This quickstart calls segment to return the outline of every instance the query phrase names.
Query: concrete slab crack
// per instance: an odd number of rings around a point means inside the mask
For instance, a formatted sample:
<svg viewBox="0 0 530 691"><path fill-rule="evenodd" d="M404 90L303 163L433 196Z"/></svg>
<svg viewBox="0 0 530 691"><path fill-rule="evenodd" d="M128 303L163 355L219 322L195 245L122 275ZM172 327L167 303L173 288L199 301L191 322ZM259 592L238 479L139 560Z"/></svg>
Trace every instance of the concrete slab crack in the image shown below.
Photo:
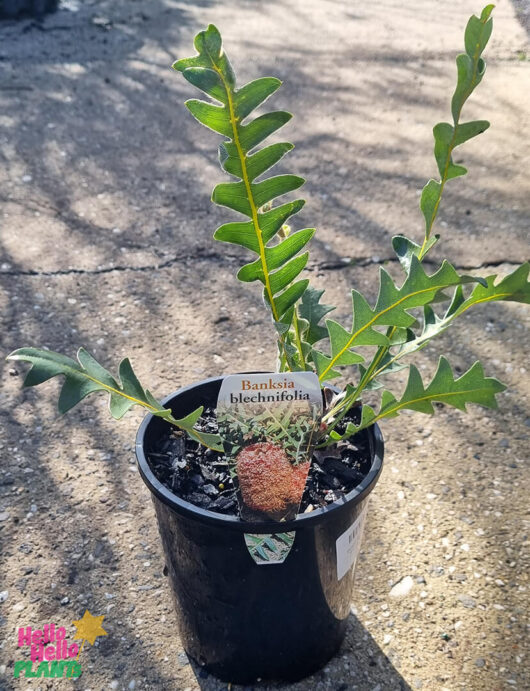
<svg viewBox="0 0 530 691"><path fill-rule="evenodd" d="M233 263L242 259L236 255L200 251L199 252L182 255L174 255L159 263L137 266L119 265L115 266L97 267L92 269L74 268L51 270L23 269L0 269L0 276L26 277L50 277L74 275L99 275L117 272L155 272L182 263L201 260ZM388 263L397 263L398 259L394 257L381 258L374 256L370 257L355 257L345 260L330 262L311 263L307 267L307 271L340 271L348 268L359 267L363 268L372 265L384 265ZM503 264L518 266L521 262L517 260L505 258L475 265L454 265L457 270L462 271L480 270L498 267ZM434 266L440 263L426 258L423 263Z"/></svg>
<svg viewBox="0 0 530 691"><path fill-rule="evenodd" d="M372 265L384 265L388 263L398 263L398 258L394 256L383 258L374 256L370 257L355 257L349 258L336 262L324 262L307 267L310 270L332 271L341 270L351 267L364 267ZM462 271L478 270L498 267L503 264L507 264L517 266L521 263L521 260L508 259L501 259L474 265L460 265L452 264L456 269ZM442 262L427 258L421 263L432 266L437 266Z"/></svg>

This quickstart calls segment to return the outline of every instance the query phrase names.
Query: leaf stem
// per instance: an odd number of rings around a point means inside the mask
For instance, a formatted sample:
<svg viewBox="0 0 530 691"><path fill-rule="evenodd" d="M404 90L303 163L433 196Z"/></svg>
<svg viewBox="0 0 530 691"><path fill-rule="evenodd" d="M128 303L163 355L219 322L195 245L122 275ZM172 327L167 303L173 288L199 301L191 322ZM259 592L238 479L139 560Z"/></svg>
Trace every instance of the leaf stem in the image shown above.
<svg viewBox="0 0 530 691"><path fill-rule="evenodd" d="M453 117L453 133L448 148L443 174L440 183L440 187L438 195L430 222L426 230L425 235L418 257L421 261L427 250L427 243L430 237L435 219L436 219L444 188L446 183L453 150L457 139L460 117L463 106L475 87L478 66L478 62L480 58L480 44L478 41L473 56L473 67L472 78L469 87L465 92L455 117ZM487 18L481 23L485 25Z"/></svg>
<svg viewBox="0 0 530 691"><path fill-rule="evenodd" d="M237 125L238 119L235 114L232 92L221 70L211 57L214 69L217 73L222 82L226 92L229 111L229 116L233 134L233 140L240 160L242 177L245 187L251 211L252 219L258 242L259 253L262 266L266 294L270 305L273 318L275 322L279 322L279 316L270 284L270 280L265 251L265 245L263 241L262 231L259 224L258 212L248 174L246 162L246 155L243 150L240 142L238 129ZM291 370L283 335L278 338L284 350L287 367Z"/></svg>
<svg viewBox="0 0 530 691"><path fill-rule="evenodd" d="M319 377L321 383L325 378L326 374L330 371L339 358L351 347L359 335L376 323L379 318L386 313L392 310L403 302L412 297L433 291L436 292L439 290L447 287L447 285L441 285L439 286L432 286L406 294L384 309L378 312L352 335L341 349L330 361ZM381 346L387 350L389 346Z"/></svg>
<svg viewBox="0 0 530 691"><path fill-rule="evenodd" d="M428 243L434 222L437 216L445 185L448 179L449 168L456 143L459 129L461 112L466 101L475 88L480 54L480 42L477 42L473 56L472 78L468 87L464 93L455 116L453 116L453 133L449 143L438 195L429 224L426 228L424 239L418 255L420 263L428 250ZM390 364L399 358L399 352L389 363L377 370L377 366L388 352L391 344L379 347L370 365L352 394L346 398L337 406L328 412L324 418L333 416L337 411L341 411L330 427L330 431L335 428L336 424L343 418L368 384L374 379ZM322 374L321 380L334 365L333 359ZM335 360L350 346L356 336L355 333L345 348L338 355ZM397 327L393 327L387 331L387 336L390 340ZM485 25L489 17L485 17L481 24Z"/></svg>
<svg viewBox="0 0 530 691"><path fill-rule="evenodd" d="M300 360L300 365L305 372L306 369L306 364L302 346L301 338L300 333L299 323L297 315L296 306L293 312L293 326L295 335L296 345L299 354Z"/></svg>

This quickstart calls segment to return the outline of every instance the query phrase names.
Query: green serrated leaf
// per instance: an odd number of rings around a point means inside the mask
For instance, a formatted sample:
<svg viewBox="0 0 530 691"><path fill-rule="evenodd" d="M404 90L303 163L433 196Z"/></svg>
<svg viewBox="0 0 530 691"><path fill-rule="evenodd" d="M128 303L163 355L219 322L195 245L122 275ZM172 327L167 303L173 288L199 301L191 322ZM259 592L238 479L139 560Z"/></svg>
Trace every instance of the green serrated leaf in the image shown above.
<svg viewBox="0 0 530 691"><path fill-rule="evenodd" d="M497 403L494 395L503 391L506 387L494 378L485 378L482 364L477 362L465 373L461 377L454 379L449 362L442 355L434 377L429 385L425 388L418 370L414 365L410 365L410 373L405 392L399 401L394 400L382 405L378 418L396 414L402 409L408 409L429 414L435 412L431 404L435 401L444 403L465 411L467 403L475 403L486 407L497 408Z"/></svg>
<svg viewBox="0 0 530 691"><path fill-rule="evenodd" d="M466 53L457 56L457 86L452 101L452 112L454 121L458 122L460 112L464 103L482 79L485 69L485 62L480 57L490 37L492 30L491 10L483 12L480 18L473 16L469 19L465 34L465 43Z"/></svg>
<svg viewBox="0 0 530 691"><path fill-rule="evenodd" d="M253 215L253 210L250 204L246 190L246 185L242 182L232 182L228 183L221 183L216 186L212 193L212 201L221 206L226 207L250 217Z"/></svg>
<svg viewBox="0 0 530 691"><path fill-rule="evenodd" d="M241 146L245 152L249 152L256 147L269 136L286 124L292 118L292 114L285 111L274 111L258 117L247 125L240 126L239 131L239 141Z"/></svg>
<svg viewBox="0 0 530 691"><path fill-rule="evenodd" d="M390 392L385 390L382 395L380 411L376 414L369 406L363 406L361 422L357 425L349 423L344 435L335 434L336 439L343 439L352 435L385 417L395 417L402 410L406 409L427 414L434 414L433 402L441 402L465 411L467 403L473 403L492 408L497 408L496 394L504 391L506 387L495 378L486 378L481 363L477 362L463 375L455 380L450 365L445 357L441 357L435 374L429 385L425 387L418 369L414 365L410 366L409 375L405 391L402 397L398 399Z"/></svg>
<svg viewBox="0 0 530 691"><path fill-rule="evenodd" d="M252 184L252 191L255 203L257 207L261 207L270 201L297 189L303 185L305 181L303 178L293 175L282 175L269 178L261 182Z"/></svg>
<svg viewBox="0 0 530 691"><path fill-rule="evenodd" d="M457 85L451 101L453 124L443 122L436 125L433 131L435 141L434 152L440 176L440 182L431 179L422 191L420 207L425 219L425 239L418 256L422 258L426 252L425 246L429 240L434 222L437 215L444 186L448 180L467 174L467 169L463 166L455 163L452 158L452 153L457 146L485 131L490 126L487 121L475 121L461 124L459 120L464 104L481 80L485 71L485 61L480 57L491 35L492 23L490 16L493 6L488 5L481 14L480 18L473 16L469 20L465 34L465 44L466 52L457 56Z"/></svg>
<svg viewBox="0 0 530 691"><path fill-rule="evenodd" d="M341 358L353 347L373 345L391 346L388 337L373 328L380 325L406 328L413 326L417 320L407 311L413 308L421 307L433 301L439 292L450 286L482 281L481 277L472 277L458 274L448 262L444 261L439 269L432 276L427 275L415 254L411 254L410 272L402 286L398 289L386 271L381 267L380 274L380 287L376 305L373 310L363 296L356 291L352 291L353 305L353 326L349 333L334 322L327 322L331 345L331 358L322 369L323 357L318 358L321 368L319 372L320 382L329 377L331 371L342 362Z"/></svg>
<svg viewBox="0 0 530 691"><path fill-rule="evenodd" d="M229 115L225 106L219 106L207 103L203 101L195 99L189 99L185 104L192 115L202 124L212 130L225 136L230 136L232 130Z"/></svg>
<svg viewBox="0 0 530 691"><path fill-rule="evenodd" d="M239 245L257 253L260 251L258 239L256 235L253 222L242 222L228 223L221 226L214 232L214 239L221 241Z"/></svg>
<svg viewBox="0 0 530 691"><path fill-rule="evenodd" d="M472 121L465 123L459 123L456 129L456 132L454 146L458 146L472 138L484 132L490 127L490 123L485 120L479 120L477 121Z"/></svg>
<svg viewBox="0 0 530 691"><path fill-rule="evenodd" d="M307 287L309 282L307 278L294 283L285 291L275 297L275 302L279 316L282 317L288 309L298 301Z"/></svg>
<svg viewBox="0 0 530 691"><path fill-rule="evenodd" d="M270 288L273 295L275 295L282 290L283 290L297 277L307 264L309 255L307 252L293 258L282 266L282 268L270 274Z"/></svg>
<svg viewBox="0 0 530 691"><path fill-rule="evenodd" d="M271 247L266 245L280 230L288 218L300 210L303 200L290 202L274 209L269 208L277 198L300 187L305 181L297 175L281 175L254 182L278 162L293 146L286 142L270 145L260 150L254 151L266 138L287 123L292 116L284 111L272 111L250 120L252 112L266 101L281 85L280 79L265 77L253 81L236 90L233 72L222 46L221 36L215 26L211 25L196 36L195 45L198 55L177 61L174 66L186 79L222 105L193 100L187 102L188 108L199 122L228 138L219 146L219 160L225 171L240 181L218 184L212 194L212 201L249 217L249 222L224 224L215 233L215 239L240 245L256 253L259 258L240 269L238 276L242 281L260 280L264 286L266 303L270 306L273 322L281 322L282 315L302 296L308 281L293 283L307 261L307 255L296 256L313 233L295 234L292 243ZM289 332L279 338L285 356L289 361Z"/></svg>
<svg viewBox="0 0 530 691"><path fill-rule="evenodd" d="M268 211L258 213L258 221L262 234L263 242L268 243L278 232L288 219L301 210L305 203L305 200L295 200L274 208Z"/></svg>
<svg viewBox="0 0 530 691"><path fill-rule="evenodd" d="M470 58L479 57L483 51L491 35L492 29L492 20L488 21L491 11L487 15L483 12L480 18L473 16L469 19L465 32L465 49Z"/></svg>
<svg viewBox="0 0 530 691"><path fill-rule="evenodd" d="M247 158L247 171L248 177L251 182L271 168L285 156L285 154L293 149L293 145L289 143L277 143L265 147ZM241 177L241 174L237 174Z"/></svg>
<svg viewBox="0 0 530 691"><path fill-rule="evenodd" d="M139 405L149 410L153 415L162 417L174 425L184 430L194 439L216 450L223 451L221 440L218 435L205 434L193 428L202 412L202 408L197 409L181 420L173 418L170 410L162 407L147 390L143 388L135 374L129 360L125 358L119 365L119 380L115 379L95 358L82 348L78 351L78 362L55 352L34 348L21 348L11 353L7 359L30 362L31 368L24 382L24 386L33 386L42 383L55 376L61 375L65 377L59 397L58 406L59 412L64 413L71 409L90 393L103 392L110 394L109 405L111 414L118 420L134 405Z"/></svg>
<svg viewBox="0 0 530 691"><path fill-rule="evenodd" d="M425 347L431 339L443 333L454 320L475 305L496 301L510 301L530 304L530 284L528 280L530 265L526 262L509 275L499 281L496 275L490 276L474 287L470 295L466 299L461 285L457 286L450 304L443 317L438 317L429 305L424 306L424 326L420 335L404 343L399 350L386 360L387 365L396 364L403 358ZM376 375L381 374L385 367L385 362L381 362Z"/></svg>
<svg viewBox="0 0 530 691"><path fill-rule="evenodd" d="M426 231L427 238L436 216L441 192L441 184L431 178L423 188L420 200L420 207L425 219Z"/></svg>
<svg viewBox="0 0 530 691"><path fill-rule="evenodd" d="M282 266L303 248L314 234L314 229L304 229L293 234L277 245L265 248L265 253L268 270L272 271ZM260 260L256 261L246 265L240 269L237 276L240 281L250 281L259 280L264 282L264 276L262 268L262 264Z"/></svg>
<svg viewBox="0 0 530 691"><path fill-rule="evenodd" d="M334 320L327 320L326 325L330 339L331 349L331 355L334 360L334 366L340 366L356 364L364 361L364 357L359 354L349 350L351 338L351 333Z"/></svg>
<svg viewBox="0 0 530 691"><path fill-rule="evenodd" d="M241 120L245 118L256 108L263 103L282 85L280 79L269 77L263 77L255 80L247 84L236 91L234 95L234 108L236 116Z"/></svg>
<svg viewBox="0 0 530 691"><path fill-rule="evenodd" d="M214 70L204 67L188 67L183 74L190 83L223 104L227 104L227 97L226 90L220 77Z"/></svg>
<svg viewBox="0 0 530 691"><path fill-rule="evenodd" d="M224 87L235 88L235 76L231 66L226 55L222 50L222 42L220 34L218 30L214 25L210 24L206 30L199 32L195 38L194 45L199 55L190 58L186 58L176 61L173 65L173 69L183 73L183 77L187 78L187 68L201 67L212 68L220 75Z"/></svg>
<svg viewBox="0 0 530 691"><path fill-rule="evenodd" d="M298 313L300 318L306 321L307 326L303 329L302 334L304 341L311 345L321 340L327 336L327 329L321 325L321 321L327 314L335 309L333 306L320 303L325 290L319 290L309 287L305 292L298 307Z"/></svg>
<svg viewBox="0 0 530 691"><path fill-rule="evenodd" d="M448 180L466 174L467 170L462 166L454 164L452 157L452 152L456 147L483 132L489 127L488 121L474 121L462 124L458 123L454 127L448 123L439 123L434 127L433 131L435 142L434 152L440 175L442 180Z"/></svg>

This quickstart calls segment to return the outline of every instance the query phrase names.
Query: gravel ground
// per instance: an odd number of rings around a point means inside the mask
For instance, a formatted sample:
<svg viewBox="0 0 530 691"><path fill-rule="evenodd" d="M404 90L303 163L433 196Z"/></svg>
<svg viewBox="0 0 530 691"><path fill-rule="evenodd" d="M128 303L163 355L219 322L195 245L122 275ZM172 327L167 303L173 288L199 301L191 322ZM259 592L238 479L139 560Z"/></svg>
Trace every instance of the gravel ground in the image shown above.
<svg viewBox="0 0 530 691"><path fill-rule="evenodd" d="M190 54L192 36L209 22L217 23L242 81L273 73L286 81L274 104L296 113L287 133L297 147L284 170L309 177L301 225L317 225L310 268L312 279L338 307L337 318L347 319L351 284L374 297L377 265L391 257L389 238L398 231L421 238L418 191L435 169L431 153L431 125L447 116L464 21L481 7L468 0L352 3L341 0L194 2L166 0L70 1L40 24L32 20L0 22L0 168L2 353L30 343L72 354L81 343L111 367L128 353L140 377L159 396L209 375L272 367L273 338L256 289L238 285L234 275L242 254L211 242L212 230L228 216L208 202L213 183L222 180L215 154L218 138L197 126L181 104L193 91L167 68L175 57ZM259 684L258 689L391 691L399 689L499 691L530 688L524 616L528 598L527 528L528 478L523 471L530 424L526 364L528 315L520 305L505 303L466 313L459 333L450 332L419 354L419 368L430 375L441 351L463 371L480 356L489 372L509 385L499 411L442 409L434 419L416 414L385 423L386 467L372 496L346 641L339 655L320 673L294 685ZM0 565L0 689L142 689L219 691L228 688L188 662L178 638L151 501L134 464L133 441L142 413L133 410L119 425L107 419L105 400L95 398L64 419L55 412L57 381L37 390L20 390L23 366L4 363L1 382ZM491 119L491 129L464 149L470 175L448 188L438 227L444 238L434 257L444 254L461 269L505 273L528 254L528 139L530 89L527 34L517 18L526 16L524 4L498 0L487 75L468 108L466 116ZM83 676L77 681L13 680L17 627L55 622L68 625L86 610L104 617L106 636L82 651Z"/></svg>

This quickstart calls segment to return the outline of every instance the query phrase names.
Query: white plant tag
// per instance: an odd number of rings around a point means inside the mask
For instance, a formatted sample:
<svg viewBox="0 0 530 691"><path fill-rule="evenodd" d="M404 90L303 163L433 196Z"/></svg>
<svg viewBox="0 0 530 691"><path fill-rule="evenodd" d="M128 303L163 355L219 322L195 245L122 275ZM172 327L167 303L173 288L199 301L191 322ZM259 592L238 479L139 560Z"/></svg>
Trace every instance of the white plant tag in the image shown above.
<svg viewBox="0 0 530 691"><path fill-rule="evenodd" d="M341 580L355 563L360 550L361 542L367 509L367 501L360 514L352 525L343 533L339 537L336 541L337 567L337 579Z"/></svg>
<svg viewBox="0 0 530 691"><path fill-rule="evenodd" d="M286 373L230 375L224 379L218 396L217 415L219 430L229 462L230 472L236 486L242 520L257 522L267 520L281 521L294 519L297 515L307 478L316 434L320 424L323 407L322 395L317 375L311 372L290 372Z"/></svg>

